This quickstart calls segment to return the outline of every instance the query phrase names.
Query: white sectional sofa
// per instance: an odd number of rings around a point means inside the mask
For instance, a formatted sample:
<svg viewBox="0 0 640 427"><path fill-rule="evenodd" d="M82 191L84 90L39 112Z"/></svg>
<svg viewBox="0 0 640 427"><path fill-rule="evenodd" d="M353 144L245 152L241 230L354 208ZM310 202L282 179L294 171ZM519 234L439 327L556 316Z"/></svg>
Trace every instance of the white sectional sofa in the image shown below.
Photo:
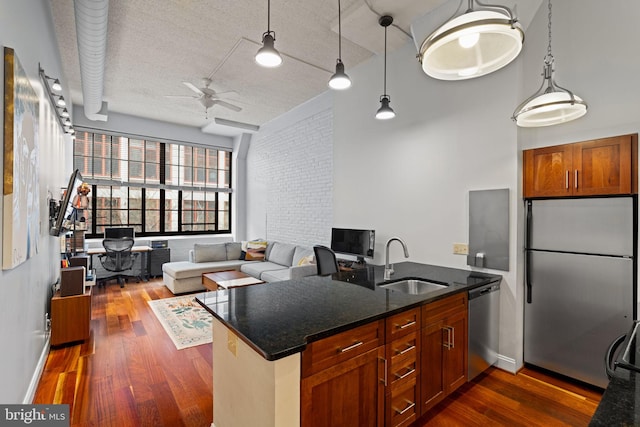
<svg viewBox="0 0 640 427"><path fill-rule="evenodd" d="M308 263L313 256L313 249L281 242L268 242L265 252L264 261L244 259L241 242L226 242L228 243L204 244L196 244L189 254L189 261L170 262L163 264L163 280L165 285L173 294L178 294L203 290L202 281L202 274L210 272L229 270L238 270L266 282L294 279L317 274L317 265Z"/></svg>

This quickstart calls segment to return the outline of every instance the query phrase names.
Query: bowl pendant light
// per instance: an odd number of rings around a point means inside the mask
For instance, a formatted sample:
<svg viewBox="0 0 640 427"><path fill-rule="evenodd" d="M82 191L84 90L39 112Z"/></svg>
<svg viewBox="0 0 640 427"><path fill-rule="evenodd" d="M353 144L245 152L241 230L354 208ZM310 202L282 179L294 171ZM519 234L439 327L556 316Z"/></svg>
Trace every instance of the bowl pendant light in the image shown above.
<svg viewBox="0 0 640 427"><path fill-rule="evenodd" d="M379 18L379 24L384 27L385 31L384 54L384 92L380 99L381 106L376 113L376 119L383 120L391 119L395 117L395 112L390 106L390 98L386 92L387 56L387 27L393 23L393 18L386 15Z"/></svg>
<svg viewBox="0 0 640 427"><path fill-rule="evenodd" d="M505 66L514 60L520 53L524 39L524 32L509 8L497 5L485 5L479 2L479 6L485 6L486 10L473 10L473 0L468 0L468 8L465 13L445 23L425 39L421 46L418 56L424 72L431 77L442 80L463 80L482 76L493 72Z"/></svg>
<svg viewBox="0 0 640 427"><path fill-rule="evenodd" d="M263 45L256 54L255 60L260 66L271 68L279 66L282 62L282 58L278 51L274 48L275 36L275 32L270 30L270 0L268 0L268 14L267 31L263 33L262 40Z"/></svg>
<svg viewBox="0 0 640 427"><path fill-rule="evenodd" d="M552 11L551 0L548 0L548 42L547 53L544 60L542 85L535 93L520 104L516 109L512 117L520 127L541 127L555 125L574 120L586 114L587 110L587 104L570 90L560 87L554 80L553 75L554 71L553 67L554 59L551 50L551 23Z"/></svg>
<svg viewBox="0 0 640 427"><path fill-rule="evenodd" d="M328 83L329 87L333 89L340 90L348 89L351 85L351 80L345 72L341 57L341 5L340 0L338 0L338 12L339 53L336 65L336 70L335 74L331 77Z"/></svg>

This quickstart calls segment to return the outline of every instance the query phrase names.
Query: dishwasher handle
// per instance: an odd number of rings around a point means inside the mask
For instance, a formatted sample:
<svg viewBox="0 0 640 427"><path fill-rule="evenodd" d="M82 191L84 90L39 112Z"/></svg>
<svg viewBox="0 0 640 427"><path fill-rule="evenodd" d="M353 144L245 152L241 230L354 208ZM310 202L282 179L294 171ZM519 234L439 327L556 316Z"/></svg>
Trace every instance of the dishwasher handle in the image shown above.
<svg viewBox="0 0 640 427"><path fill-rule="evenodd" d="M468 295L468 299L471 300L475 299L493 292L500 291L500 282L494 283L483 286L469 291Z"/></svg>

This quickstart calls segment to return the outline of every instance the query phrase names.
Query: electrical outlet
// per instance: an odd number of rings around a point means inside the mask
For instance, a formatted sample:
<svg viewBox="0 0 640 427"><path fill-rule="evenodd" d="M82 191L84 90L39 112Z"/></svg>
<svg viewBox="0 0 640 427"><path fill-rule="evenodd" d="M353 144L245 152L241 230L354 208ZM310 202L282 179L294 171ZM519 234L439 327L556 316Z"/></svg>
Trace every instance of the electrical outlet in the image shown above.
<svg viewBox="0 0 640 427"><path fill-rule="evenodd" d="M466 255L468 255L468 245L463 243L454 243L453 246L453 254Z"/></svg>

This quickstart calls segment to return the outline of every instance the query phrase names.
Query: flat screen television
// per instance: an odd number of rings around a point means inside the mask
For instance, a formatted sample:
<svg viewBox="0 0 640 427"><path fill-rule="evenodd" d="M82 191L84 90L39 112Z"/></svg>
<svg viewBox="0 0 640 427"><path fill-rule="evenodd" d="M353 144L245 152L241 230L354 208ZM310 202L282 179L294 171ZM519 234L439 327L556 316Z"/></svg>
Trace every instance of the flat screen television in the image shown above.
<svg viewBox="0 0 640 427"><path fill-rule="evenodd" d="M50 229L50 235L55 236L59 236L67 232L72 230L73 221L71 217L74 212L72 201L77 188L82 184L82 177L78 169L77 169L71 174L68 185L62 196L62 198L58 206L54 210L53 216L51 214L52 222L52 226Z"/></svg>
<svg viewBox="0 0 640 427"><path fill-rule="evenodd" d="M115 238L115 239L128 237L134 239L135 237L135 231L133 227L109 227L104 229L104 238Z"/></svg>
<svg viewBox="0 0 640 427"><path fill-rule="evenodd" d="M331 249L335 252L343 254L352 255L357 257L358 262L364 262L364 258L373 258L374 254L375 240L375 230L367 230L340 228L332 228L331 241Z"/></svg>

